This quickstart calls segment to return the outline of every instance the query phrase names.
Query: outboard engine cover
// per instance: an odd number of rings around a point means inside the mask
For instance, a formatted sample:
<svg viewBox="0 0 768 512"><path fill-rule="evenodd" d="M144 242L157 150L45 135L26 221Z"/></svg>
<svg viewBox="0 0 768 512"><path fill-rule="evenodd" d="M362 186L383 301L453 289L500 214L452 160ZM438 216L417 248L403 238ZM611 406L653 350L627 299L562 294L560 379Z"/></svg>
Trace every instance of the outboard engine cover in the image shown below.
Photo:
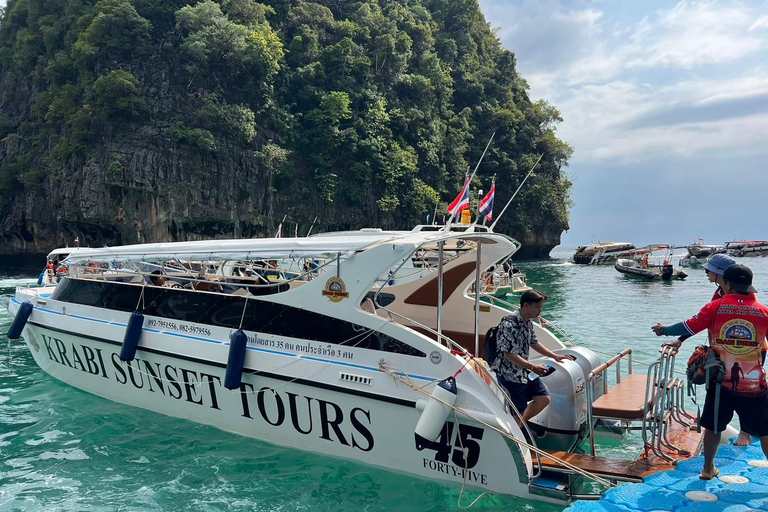
<svg viewBox="0 0 768 512"><path fill-rule="evenodd" d="M540 377L550 393L551 403L544 411L530 420L531 428L538 437L537 442L539 447L548 449L569 451L583 440L587 431L586 426L587 410L584 373L576 362L567 360L560 363L549 358L541 358L531 361L537 364L548 364L554 367L555 371L549 375Z"/></svg>
<svg viewBox="0 0 768 512"><path fill-rule="evenodd" d="M574 357L577 364L581 367L585 380L585 385L589 373L599 366L602 362L599 358L591 349L579 346L555 350L556 354L568 355ZM604 373L595 376L593 394L593 399L595 400L604 394Z"/></svg>

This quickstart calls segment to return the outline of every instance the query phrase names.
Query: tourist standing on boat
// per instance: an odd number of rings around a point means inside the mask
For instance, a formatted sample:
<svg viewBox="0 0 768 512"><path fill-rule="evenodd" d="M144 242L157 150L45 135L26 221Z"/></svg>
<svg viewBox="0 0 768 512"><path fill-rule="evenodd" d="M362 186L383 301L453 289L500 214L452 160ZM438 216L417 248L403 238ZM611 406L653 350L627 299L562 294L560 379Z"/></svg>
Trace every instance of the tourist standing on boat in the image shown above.
<svg viewBox="0 0 768 512"><path fill-rule="evenodd" d="M503 318L499 325L497 337L497 356L492 367L497 374L499 383L508 391L513 404L522 415L522 421L528 421L542 411L551 401L548 390L539 378L530 379L528 374L543 375L548 371L547 365L537 365L528 361L530 348L559 362L570 357L556 354L539 342L535 334L532 321L541 315L547 294L531 289L523 293L520 300L520 309L514 313ZM531 405L527 402L532 399Z"/></svg>
<svg viewBox="0 0 768 512"><path fill-rule="evenodd" d="M693 335L708 328L709 344L725 364L726 371L720 391L719 405L715 408L717 385L708 387L703 411L699 423L704 429L704 466L699 478L709 480L718 476L719 472L714 463L722 430L714 432L714 426L721 430L731 421L734 412L738 413L743 431L760 438L763 452L768 459L768 386L762 363L761 348L768 332L768 307L758 302L754 294L758 291L752 286L753 274L747 266L735 264L724 271L722 285L724 296L709 303L695 316L683 322L669 326L658 323L651 329L659 336ZM743 368L743 379L732 375L733 363L739 363L739 368ZM731 390L727 383L733 384L734 377L739 385L738 390ZM668 344L680 348L682 341L678 340Z"/></svg>

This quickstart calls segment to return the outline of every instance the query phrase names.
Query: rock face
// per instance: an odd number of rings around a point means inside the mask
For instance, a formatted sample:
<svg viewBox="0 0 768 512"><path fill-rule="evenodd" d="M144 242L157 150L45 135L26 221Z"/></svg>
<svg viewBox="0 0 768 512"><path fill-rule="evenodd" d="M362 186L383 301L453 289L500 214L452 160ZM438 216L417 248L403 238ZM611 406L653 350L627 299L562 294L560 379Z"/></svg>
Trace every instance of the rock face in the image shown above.
<svg viewBox="0 0 768 512"><path fill-rule="evenodd" d="M31 190L23 189L10 199L8 211L0 226L0 255L44 254L57 247L72 246L76 237L83 246L94 246L225 238L274 236L282 219L279 213L292 208L291 195L297 184L281 195L269 190L270 176L252 152L232 146L222 148L215 154L207 154L175 142L165 128L143 128L132 133L105 134L101 142L82 165L74 164L58 171ZM282 236L305 236L311 225L313 233L375 226L396 229L408 229L414 225L383 226L375 224L375 214L368 215L362 210L345 212L318 205L306 209L317 212L317 221L312 225L309 219L303 223L285 222ZM562 228L542 226L535 236L516 236L513 226L500 223L500 229L522 243L517 259L545 259L553 247L559 245ZM12 160L21 143L15 137L0 140L0 160Z"/></svg>
<svg viewBox="0 0 768 512"><path fill-rule="evenodd" d="M545 102L531 102L512 53L503 49L474 2L454 4L433 0L386 2L328 2L273 0L263 5L247 1L149 2L121 0L87 0L60 11L58 4L39 0L9 0L0 24L0 255L44 254L57 247L79 244L93 246L221 238L270 237L281 227L283 236L360 228L409 229L437 211L437 219L460 189L466 167L476 162L491 133L496 136L472 189L474 204L477 189L498 177L497 212L540 154L544 158L497 228L524 244L517 258L545 258L567 228L569 181L563 172L572 149L557 138L553 127L561 121L559 111ZM231 52L227 42L236 42L250 51Z"/></svg>

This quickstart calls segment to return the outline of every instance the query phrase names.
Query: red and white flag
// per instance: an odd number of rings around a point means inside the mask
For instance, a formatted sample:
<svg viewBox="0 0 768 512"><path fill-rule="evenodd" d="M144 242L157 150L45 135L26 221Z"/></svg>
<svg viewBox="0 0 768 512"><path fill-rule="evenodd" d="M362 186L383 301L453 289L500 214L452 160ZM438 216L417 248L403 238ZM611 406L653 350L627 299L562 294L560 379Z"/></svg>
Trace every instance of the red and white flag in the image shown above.
<svg viewBox="0 0 768 512"><path fill-rule="evenodd" d="M469 208L469 186L470 182L469 178L466 178L465 183L460 193L448 207L447 211L454 217L458 216L462 210Z"/></svg>
<svg viewBox="0 0 768 512"><path fill-rule="evenodd" d="M493 221L493 217L492 213L494 200L495 190L495 181L494 181L488 194L483 198L479 204L478 208L481 214L485 216L489 221Z"/></svg>

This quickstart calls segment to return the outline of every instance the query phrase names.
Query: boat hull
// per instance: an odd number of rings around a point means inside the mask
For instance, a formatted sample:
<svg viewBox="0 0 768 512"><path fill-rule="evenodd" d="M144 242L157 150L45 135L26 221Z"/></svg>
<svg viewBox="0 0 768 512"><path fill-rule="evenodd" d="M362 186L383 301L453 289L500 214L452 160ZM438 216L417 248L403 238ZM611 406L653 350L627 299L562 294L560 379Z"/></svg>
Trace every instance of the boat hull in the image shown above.
<svg viewBox="0 0 768 512"><path fill-rule="evenodd" d="M277 350L256 348L250 343L240 390L230 391L224 388L228 343L204 343L191 337L145 328L134 361L120 361L121 337L126 321L96 322L97 328L82 328L88 333L69 331L65 325L78 322L70 317L52 324L62 314L37 310L24 329L24 339L37 364L49 375L71 386L106 399L197 422L270 443L357 461L394 471L491 492L560 503L565 499L530 494L527 475L530 462L506 438L476 420L450 414L437 441L418 448L414 432L426 399L389 393L374 385L394 380L374 366L343 364L321 357L303 358L280 356ZM519 430L499 415L486 415L496 428L519 435ZM342 372L357 377L359 382L341 379ZM17 311L21 301L15 299L10 313ZM187 344L190 349L181 354L179 347ZM432 380L421 378L421 387Z"/></svg>

